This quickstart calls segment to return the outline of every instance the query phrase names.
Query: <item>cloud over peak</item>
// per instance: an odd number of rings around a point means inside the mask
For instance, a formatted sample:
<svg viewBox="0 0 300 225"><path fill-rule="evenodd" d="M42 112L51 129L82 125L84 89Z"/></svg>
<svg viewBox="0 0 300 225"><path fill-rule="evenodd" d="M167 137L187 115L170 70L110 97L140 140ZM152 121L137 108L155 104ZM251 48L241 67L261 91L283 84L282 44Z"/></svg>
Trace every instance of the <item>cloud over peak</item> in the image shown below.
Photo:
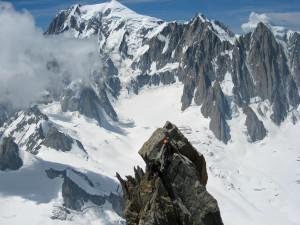
<svg viewBox="0 0 300 225"><path fill-rule="evenodd" d="M44 36L42 31L35 26L35 22L31 14L25 11L21 12L15 11L11 4L0 2L0 27L1 31L0 40L0 102L13 102L16 107L25 107L39 98L42 93L49 90L58 91L59 88L63 88L63 83L67 76L71 80L88 78L92 71L96 70L100 70L100 58L98 54L97 42L93 40L78 40L60 36L52 37L48 37Z"/></svg>
<svg viewBox="0 0 300 225"><path fill-rule="evenodd" d="M259 22L263 22L263 23L275 26L280 26L284 27L288 29L296 30L300 30L299 17L300 19L300 12L286 12L280 13L282 12L265 13L259 14L255 12L251 12L249 16L248 22L244 23L241 27L244 32L249 32L255 29L257 25Z"/></svg>

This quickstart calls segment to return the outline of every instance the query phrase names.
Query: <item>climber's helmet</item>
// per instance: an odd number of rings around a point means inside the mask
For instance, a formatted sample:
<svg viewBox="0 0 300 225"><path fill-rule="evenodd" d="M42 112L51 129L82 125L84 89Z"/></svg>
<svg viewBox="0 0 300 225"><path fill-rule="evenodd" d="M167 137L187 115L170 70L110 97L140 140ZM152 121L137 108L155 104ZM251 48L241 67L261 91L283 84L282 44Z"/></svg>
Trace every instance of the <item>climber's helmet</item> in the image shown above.
<svg viewBox="0 0 300 225"><path fill-rule="evenodd" d="M164 145L169 144L169 138L165 137L163 141L163 144L166 144Z"/></svg>

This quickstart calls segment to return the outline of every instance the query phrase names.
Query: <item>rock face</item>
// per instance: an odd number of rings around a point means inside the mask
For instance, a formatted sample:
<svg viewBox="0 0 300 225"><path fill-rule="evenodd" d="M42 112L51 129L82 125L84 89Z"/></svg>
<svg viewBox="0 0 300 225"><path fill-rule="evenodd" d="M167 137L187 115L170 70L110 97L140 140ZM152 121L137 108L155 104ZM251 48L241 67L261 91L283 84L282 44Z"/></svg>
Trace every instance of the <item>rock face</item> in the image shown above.
<svg viewBox="0 0 300 225"><path fill-rule="evenodd" d="M259 120L257 116L250 107L246 107L243 112L247 115L245 124L247 128L249 138L251 142L253 142L264 139L267 133L265 128L263 122Z"/></svg>
<svg viewBox="0 0 300 225"><path fill-rule="evenodd" d="M251 73L255 81L255 85L256 93L260 98L264 100L266 99L273 103L273 114L271 118L275 123L279 125L283 121L287 114L288 108L288 102L286 89L287 89L286 82L289 76L289 71L286 62L287 60L282 47L277 43L275 38L271 31L263 23L259 23L256 29L252 35L251 46L248 57L248 63L250 67Z"/></svg>
<svg viewBox="0 0 300 225"><path fill-rule="evenodd" d="M289 51L290 58L290 66L292 71L293 77L294 75L298 88L300 85L300 46L300 34L295 32L296 33L292 34L288 41L289 41L289 46L290 52Z"/></svg>
<svg viewBox="0 0 300 225"><path fill-rule="evenodd" d="M106 115L108 115L112 120L116 121L118 120L117 115L112 106L109 100L105 91L101 91L98 96L93 89L88 87L79 87L79 90L67 89L65 92L63 97L61 101L61 107L64 112L69 111L77 111L86 116L90 118L96 119L100 125L100 126L106 123Z"/></svg>
<svg viewBox="0 0 300 225"><path fill-rule="evenodd" d="M48 117L41 112L37 106L34 106L26 110L19 112L12 120L5 125L3 132L3 136L8 137L14 137L20 148L33 154L38 154L41 147L41 145L52 148L58 151L70 151L75 143L84 153L85 151L80 141L74 139L68 135L58 130L58 128L50 121Z"/></svg>
<svg viewBox="0 0 300 225"><path fill-rule="evenodd" d="M22 160L19 155L19 150L18 145L14 142L13 138L9 137L4 137L1 142L0 147L0 170L18 170L23 164Z"/></svg>
<svg viewBox="0 0 300 225"><path fill-rule="evenodd" d="M67 168L67 169L60 171L52 169L46 170L47 175L50 179L54 179L60 176L63 180L62 188L63 206L68 209L75 210L79 211L83 209L84 205L89 202L91 202L96 205L100 206L104 205L106 201L110 203L115 212L122 216L123 210L123 201L121 196L117 193L112 192L108 194L101 194L94 192L95 186L93 182L86 175L79 172L73 169Z"/></svg>
<svg viewBox="0 0 300 225"><path fill-rule="evenodd" d="M47 147L49 147L55 149L59 151L63 151L64 152L69 151L72 149L72 145L76 143L80 149L84 150L83 145L77 140L75 140L69 136L61 132L56 128L55 127L51 127L47 132L46 136L42 143L44 145Z"/></svg>
<svg viewBox="0 0 300 225"><path fill-rule="evenodd" d="M224 95L220 86L219 82L215 82L214 86L209 89L205 100L202 106L201 111L204 116L205 117L209 117L211 118L209 126L212 131L218 139L224 141L222 142L227 143L230 138L230 132L229 127L226 121L226 119L230 119L231 113L231 111L228 103Z"/></svg>
<svg viewBox="0 0 300 225"><path fill-rule="evenodd" d="M145 172L140 168L135 168L135 177L128 176L124 181L117 173L117 176L122 185L125 202L125 210L124 212L128 225L207 225L223 225L217 202L206 190L207 177L206 164L204 157L197 151L181 133L175 125L167 122L165 126L156 130L150 138L143 146L139 152L146 163L147 167ZM166 135L169 139L169 144L163 144ZM156 165L155 172L153 165Z"/></svg>
<svg viewBox="0 0 300 225"><path fill-rule="evenodd" d="M37 155L41 141L45 138L43 130L43 126L47 126L49 124L49 120L47 116L42 113L36 105L30 108L20 112L9 122L8 122L4 128L4 136L10 137L14 137L20 148L32 153Z"/></svg>

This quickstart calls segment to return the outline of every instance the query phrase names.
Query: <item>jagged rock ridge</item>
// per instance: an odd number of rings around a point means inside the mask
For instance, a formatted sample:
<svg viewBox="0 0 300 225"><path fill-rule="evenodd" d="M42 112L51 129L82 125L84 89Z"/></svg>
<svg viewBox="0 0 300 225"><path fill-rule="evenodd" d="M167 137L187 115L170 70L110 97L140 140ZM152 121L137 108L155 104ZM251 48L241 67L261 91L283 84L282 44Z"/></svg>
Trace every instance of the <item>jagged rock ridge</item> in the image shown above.
<svg viewBox="0 0 300 225"><path fill-rule="evenodd" d="M124 181L117 173L117 176L122 185L125 202L125 210L124 212L128 225L162 225L188 225L192 224L197 225L223 225L217 202L206 190L207 178L206 163L204 158L189 142L182 134L175 125L167 122L164 128L157 129L139 151L139 153L147 164L145 173L140 167L135 168L135 177L129 176ZM166 136L169 138L169 144L164 144L164 140ZM151 165L157 165L155 174ZM166 155L166 148L170 148L171 151Z"/></svg>
<svg viewBox="0 0 300 225"><path fill-rule="evenodd" d="M1 136L6 137L12 137L20 148L33 154L38 154L42 144L43 146L49 147L58 151L64 151L62 152L71 151L73 145L77 146L85 154L84 148L80 141L76 140L68 135L62 132L51 122L47 116L43 114L37 106L34 106L26 110L21 111L14 117L10 119L2 129L1 128L2 132Z"/></svg>

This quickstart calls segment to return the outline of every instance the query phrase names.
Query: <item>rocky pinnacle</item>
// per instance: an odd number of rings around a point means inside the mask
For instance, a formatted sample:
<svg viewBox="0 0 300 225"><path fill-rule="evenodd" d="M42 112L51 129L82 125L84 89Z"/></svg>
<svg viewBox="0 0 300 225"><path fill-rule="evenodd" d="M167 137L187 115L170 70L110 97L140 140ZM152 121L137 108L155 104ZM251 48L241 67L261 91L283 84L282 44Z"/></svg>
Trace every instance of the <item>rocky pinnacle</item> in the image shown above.
<svg viewBox="0 0 300 225"><path fill-rule="evenodd" d="M157 129L139 151L139 153L147 165L145 172L140 167L134 168L135 173L135 177L127 176L125 181L118 173L117 176L122 186L124 195L125 205L124 215L127 221L128 225L196 225L222 225L223 223L216 199L207 192L206 187L208 177L207 176L206 163L204 158L189 142L178 129L176 126L168 121L163 128ZM170 149L168 155L165 155L165 147ZM163 143L166 137L168 137L168 144ZM156 170L153 169L153 165L157 165Z"/></svg>

